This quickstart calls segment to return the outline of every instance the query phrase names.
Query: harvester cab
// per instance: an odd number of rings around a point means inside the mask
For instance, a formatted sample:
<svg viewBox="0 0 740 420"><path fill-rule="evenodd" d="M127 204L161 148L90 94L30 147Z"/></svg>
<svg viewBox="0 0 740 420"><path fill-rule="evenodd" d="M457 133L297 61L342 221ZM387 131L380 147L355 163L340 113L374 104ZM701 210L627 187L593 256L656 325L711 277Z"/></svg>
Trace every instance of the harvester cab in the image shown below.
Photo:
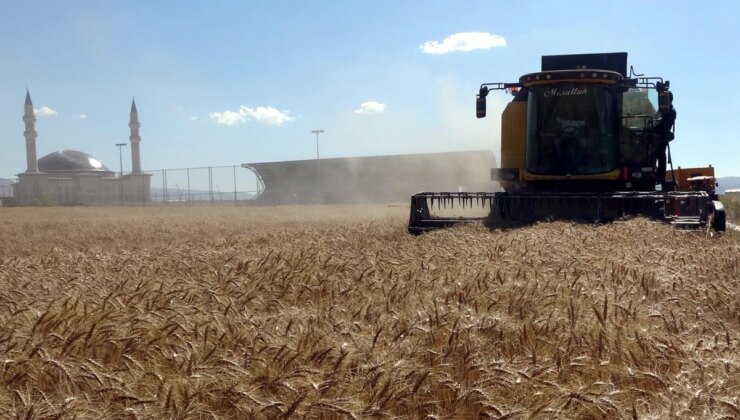
<svg viewBox="0 0 740 420"><path fill-rule="evenodd" d="M724 211L712 189L700 187L701 183L680 175L690 173L713 178L713 168L690 168L679 173L666 167L670 162L670 142L674 139L676 114L669 80L635 74L631 66L627 74L627 53L542 56L542 71L523 75L515 83L485 83L481 85L476 100L476 117L486 117L486 98L493 91L504 90L514 96L502 112L500 167L491 169L491 180L497 183L502 191L469 193L419 193L412 196L409 232L417 233L458 223L486 219L490 221L532 221L551 218L606 222L628 215L644 215L685 227L700 227L710 223L715 230L724 230ZM488 217L435 217L434 204L438 209L456 204L489 206Z"/></svg>

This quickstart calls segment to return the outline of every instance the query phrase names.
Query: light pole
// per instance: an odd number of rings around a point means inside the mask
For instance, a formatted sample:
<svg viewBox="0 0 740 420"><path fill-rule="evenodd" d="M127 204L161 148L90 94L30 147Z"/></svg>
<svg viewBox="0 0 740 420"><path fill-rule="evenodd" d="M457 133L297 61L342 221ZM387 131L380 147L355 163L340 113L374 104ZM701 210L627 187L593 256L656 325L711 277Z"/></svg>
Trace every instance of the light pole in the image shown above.
<svg viewBox="0 0 740 420"><path fill-rule="evenodd" d="M123 176L122 167L122 147L127 145L127 143L117 143L116 145L119 149L119 154L120 170L119 174L120 186L120 196L119 196L121 205L123 202L123 181L122 174Z"/></svg>
<svg viewBox="0 0 740 420"><path fill-rule="evenodd" d="M316 134L316 158L318 161L319 157L319 134L324 133L324 130L322 129L318 129L320 130L313 130L310 132Z"/></svg>
<svg viewBox="0 0 740 420"><path fill-rule="evenodd" d="M322 199L322 195L321 170L319 156L319 134L324 133L324 129L317 129L310 132L316 135L316 187L319 200L320 202Z"/></svg>

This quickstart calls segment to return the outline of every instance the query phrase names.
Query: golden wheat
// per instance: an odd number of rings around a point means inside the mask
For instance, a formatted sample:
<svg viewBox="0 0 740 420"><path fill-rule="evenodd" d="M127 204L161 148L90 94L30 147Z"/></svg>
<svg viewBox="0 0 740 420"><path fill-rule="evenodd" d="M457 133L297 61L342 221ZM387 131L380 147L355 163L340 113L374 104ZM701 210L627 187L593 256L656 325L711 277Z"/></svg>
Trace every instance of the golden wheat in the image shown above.
<svg viewBox="0 0 740 420"><path fill-rule="evenodd" d="M308 206L273 208L200 207L103 209L77 208L0 209L0 416L4 418L369 418L735 418L740 417L740 294L740 246L736 235L708 236L705 231L687 232L641 220L603 226L544 223L518 229L490 231L480 226L466 226L415 237L405 234L406 208L381 206Z"/></svg>

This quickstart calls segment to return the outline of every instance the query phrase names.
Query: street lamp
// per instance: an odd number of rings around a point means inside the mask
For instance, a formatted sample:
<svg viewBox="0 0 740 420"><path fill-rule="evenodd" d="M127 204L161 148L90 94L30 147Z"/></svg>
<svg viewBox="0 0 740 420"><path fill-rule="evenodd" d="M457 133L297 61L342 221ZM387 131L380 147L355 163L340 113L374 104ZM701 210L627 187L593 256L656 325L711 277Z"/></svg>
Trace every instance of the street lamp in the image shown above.
<svg viewBox="0 0 740 420"><path fill-rule="evenodd" d="M120 170L119 174L120 186L120 199L121 205L123 202L123 180L122 175L123 177L122 164L122 147L127 145L127 143L116 143L118 144L114 144L119 148L119 154Z"/></svg>
<svg viewBox="0 0 740 420"><path fill-rule="evenodd" d="M320 130L313 130L310 132L316 134L316 158L318 161L319 157L319 134L324 133L324 130L322 129L318 129Z"/></svg>
<svg viewBox="0 0 740 420"><path fill-rule="evenodd" d="M317 130L313 130L310 132L316 135L316 175L315 179L316 183L316 189L320 201L322 199L322 195L321 170L319 156L319 134L324 133L324 129L319 129Z"/></svg>

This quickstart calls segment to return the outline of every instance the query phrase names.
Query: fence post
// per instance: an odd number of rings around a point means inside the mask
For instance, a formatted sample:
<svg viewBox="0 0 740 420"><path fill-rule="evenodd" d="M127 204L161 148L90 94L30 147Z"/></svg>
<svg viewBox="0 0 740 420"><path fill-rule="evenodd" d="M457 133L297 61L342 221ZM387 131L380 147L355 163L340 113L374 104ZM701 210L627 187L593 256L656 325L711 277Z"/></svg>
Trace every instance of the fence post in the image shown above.
<svg viewBox="0 0 740 420"><path fill-rule="evenodd" d="M236 165L234 165L233 167L233 171L234 189L234 201L236 207L238 205L237 194L237 190L236 171Z"/></svg>
<svg viewBox="0 0 740 420"><path fill-rule="evenodd" d="M145 188L143 182L145 181L139 181L142 182L141 189L142 194L141 195L142 202L142 206L147 206L147 201L148 203L147 197L147 195L150 200L151 198L151 184L150 177L147 182L148 188ZM146 171L142 173L146 174Z"/></svg>
<svg viewBox="0 0 740 420"><path fill-rule="evenodd" d="M213 190L212 179L212 167L209 166L208 168L209 184L209 198L212 203L214 200Z"/></svg>
<svg viewBox="0 0 740 420"><path fill-rule="evenodd" d="M186 168L187 178L188 199L188 203L191 204L192 204L191 192L190 185L190 178L189 169L191 168Z"/></svg>
<svg viewBox="0 0 740 420"><path fill-rule="evenodd" d="M167 190L166 173L166 169L162 169L162 174L163 194L163 205L167 205Z"/></svg>

